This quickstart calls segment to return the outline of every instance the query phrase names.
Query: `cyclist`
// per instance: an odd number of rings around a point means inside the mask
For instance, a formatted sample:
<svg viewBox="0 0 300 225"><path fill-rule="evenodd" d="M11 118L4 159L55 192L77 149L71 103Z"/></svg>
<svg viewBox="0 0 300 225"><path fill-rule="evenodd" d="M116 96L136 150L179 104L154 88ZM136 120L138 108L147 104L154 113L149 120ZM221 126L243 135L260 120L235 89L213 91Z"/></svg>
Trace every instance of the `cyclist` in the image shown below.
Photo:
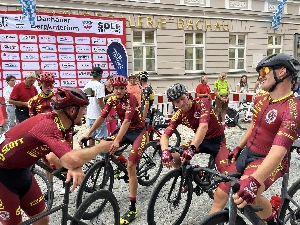
<svg viewBox="0 0 300 225"><path fill-rule="evenodd" d="M67 175L67 183L73 177L72 191L82 182L84 175L81 166L85 163L91 160L102 151L102 147L96 146L89 148L73 151L68 142L73 137L68 135L73 126L82 124L82 119L85 109L89 102L84 92L76 88L58 88L52 98L52 103L54 108L53 112L44 114L42 113L30 118L15 126L0 137L0 218L0 222L4 225L12 225L19 224L22 220L21 208L29 217L35 216L45 211L45 202L41 191L35 179L30 172L30 167L39 159L52 151L59 158L63 166L69 169ZM34 223L36 225L49 224L49 218L46 217Z"/></svg>
<svg viewBox="0 0 300 225"><path fill-rule="evenodd" d="M112 108L115 110L122 123L122 124L118 133L111 137L113 140L101 140L99 146L104 146L105 151L114 154L119 147L121 143L128 143L132 144L132 148L128 157L127 163L127 168L129 179L130 204L129 209L121 218L120 224L128 224L134 220L137 216L136 204L136 200L138 184L136 172L136 167L143 153L146 140L145 124L140 111L136 97L132 94L127 93L126 89L127 83L127 79L123 76L118 75L111 78L110 82L113 87L114 96L111 96L107 101L103 110L87 134L82 138L88 138L105 120Z"/></svg>
<svg viewBox="0 0 300 225"><path fill-rule="evenodd" d="M233 172L237 171L243 175L239 181L240 189L237 193L233 195L234 201L238 206L238 208L242 208L247 204L252 204L263 207L263 211L256 213L270 225L281 224L273 218L270 202L261 193L266 190L280 177L288 170L288 162L287 155L290 148L295 139L300 135L300 118L299 114L300 110L300 101L296 99L291 91L292 86L291 82L300 70L300 64L296 59L286 54L280 53L268 56L261 60L257 65L256 70L262 78L262 90L256 96L254 102L254 118L252 122L237 146L229 155L235 162L228 167L227 172ZM227 183L221 183L215 194L215 200L210 213L222 210L227 200L223 195L229 193L230 185L227 181Z"/></svg>
<svg viewBox="0 0 300 225"><path fill-rule="evenodd" d="M183 84L176 83L167 90L167 97L178 109L172 117L169 125L162 136L160 141L162 152L162 161L165 166L169 168L173 166L178 168L181 164L180 156L178 152L171 154L168 149L169 143L169 139L180 123L192 129L195 133L195 137L191 142L189 147L183 152L182 157L183 160L191 160L196 152L206 153L211 155L214 157L217 168L220 172L224 172L228 166L228 150L226 146L226 139L224 134L224 130L215 113L208 98L197 98L193 100L188 98L187 90Z"/></svg>
<svg viewBox="0 0 300 225"><path fill-rule="evenodd" d="M141 71L138 75L142 89L142 100L141 109L143 116L144 119L149 118L150 120L151 110L151 106L153 105L154 99L154 93L152 87L147 83L149 76L149 74L145 71Z"/></svg>

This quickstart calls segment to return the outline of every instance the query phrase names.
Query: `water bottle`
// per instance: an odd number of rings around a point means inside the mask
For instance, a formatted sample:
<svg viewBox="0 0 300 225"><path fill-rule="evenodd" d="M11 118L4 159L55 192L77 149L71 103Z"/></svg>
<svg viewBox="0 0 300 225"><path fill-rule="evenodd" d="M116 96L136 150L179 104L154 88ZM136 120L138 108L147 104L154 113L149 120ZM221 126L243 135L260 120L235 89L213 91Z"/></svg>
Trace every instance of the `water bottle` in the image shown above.
<svg viewBox="0 0 300 225"><path fill-rule="evenodd" d="M276 194L277 195L273 195L271 198L270 202L272 206L272 211L274 218L277 218L278 216L278 212L280 208L281 202L281 198L280 196Z"/></svg>

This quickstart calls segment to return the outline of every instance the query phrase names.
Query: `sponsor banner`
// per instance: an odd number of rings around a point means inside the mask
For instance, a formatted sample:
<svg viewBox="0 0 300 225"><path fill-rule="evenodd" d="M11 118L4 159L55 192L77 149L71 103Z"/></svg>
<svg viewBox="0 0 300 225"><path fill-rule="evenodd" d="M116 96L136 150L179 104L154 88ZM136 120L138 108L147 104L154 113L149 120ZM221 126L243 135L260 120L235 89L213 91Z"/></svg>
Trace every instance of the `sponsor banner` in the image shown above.
<svg viewBox="0 0 300 225"><path fill-rule="evenodd" d="M108 47L111 43L119 42L125 46L126 44L126 29L125 25L126 21L124 18L109 18L89 16L37 13L35 25L31 25L27 19L22 20L22 13L18 12L0 11L0 72L1 76L0 85L0 97L2 97L2 92L4 81L7 76L12 75L16 77L18 83L24 79L26 72L40 70L53 73L56 78L56 82L55 86L70 86L82 88L91 79L90 74L92 68L98 66L103 69L103 83L108 75L117 75L117 70L107 53Z"/></svg>

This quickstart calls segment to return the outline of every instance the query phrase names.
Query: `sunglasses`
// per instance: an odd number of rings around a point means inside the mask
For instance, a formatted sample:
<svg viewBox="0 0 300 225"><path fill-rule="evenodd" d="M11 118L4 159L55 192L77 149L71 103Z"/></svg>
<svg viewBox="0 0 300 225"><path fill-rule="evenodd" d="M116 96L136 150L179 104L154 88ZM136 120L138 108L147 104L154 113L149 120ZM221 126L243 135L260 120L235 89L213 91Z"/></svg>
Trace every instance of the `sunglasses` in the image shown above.
<svg viewBox="0 0 300 225"><path fill-rule="evenodd" d="M44 87L49 88L49 87L52 88L54 87L54 83L43 83Z"/></svg>
<svg viewBox="0 0 300 225"><path fill-rule="evenodd" d="M266 75L267 74L271 71L269 67L264 67L259 70L259 74L261 77L265 77Z"/></svg>

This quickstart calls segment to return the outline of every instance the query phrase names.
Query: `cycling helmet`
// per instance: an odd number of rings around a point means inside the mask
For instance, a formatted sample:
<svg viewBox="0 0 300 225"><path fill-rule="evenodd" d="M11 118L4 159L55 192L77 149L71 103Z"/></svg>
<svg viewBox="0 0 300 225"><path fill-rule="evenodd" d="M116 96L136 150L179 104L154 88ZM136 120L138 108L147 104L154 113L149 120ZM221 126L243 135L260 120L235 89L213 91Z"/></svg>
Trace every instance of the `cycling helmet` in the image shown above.
<svg viewBox="0 0 300 225"><path fill-rule="evenodd" d="M149 78L149 74L145 71L140 71L138 74L139 79L142 80L147 80Z"/></svg>
<svg viewBox="0 0 300 225"><path fill-rule="evenodd" d="M187 90L185 86L179 83L177 83L173 85L167 90L167 96L170 101L173 101L180 97L182 95L187 93Z"/></svg>
<svg viewBox="0 0 300 225"><path fill-rule="evenodd" d="M277 53L279 54L274 54L266 57L259 62L256 68L256 71L259 72L261 68L266 67L272 67L270 68L277 67L284 67L289 71L291 76L295 76L300 70L300 63L293 57L283 53Z"/></svg>
<svg viewBox="0 0 300 225"><path fill-rule="evenodd" d="M38 81L40 82L53 83L55 82L55 78L54 75L48 72L42 72L42 73L38 75Z"/></svg>
<svg viewBox="0 0 300 225"><path fill-rule="evenodd" d="M52 99L52 105L54 108L55 109L63 109L69 106L76 106L80 107L87 106L89 103L88 97L86 95L82 90L77 88L71 87L59 87L54 93Z"/></svg>
<svg viewBox="0 0 300 225"><path fill-rule="evenodd" d="M119 75L115 75L117 76L113 76L110 80L112 86L127 86L128 82L127 83L127 79L126 77Z"/></svg>
<svg viewBox="0 0 300 225"><path fill-rule="evenodd" d="M289 55L283 53L279 53L277 54L273 54L262 59L258 64L255 70L259 73L262 68L265 67L273 68L273 73L275 81L276 81L274 85L270 88L269 92L271 92L276 88L277 84L281 82L289 76L291 76L294 80L297 75L297 74L300 70L300 63L293 57ZM281 79L277 78L275 71L275 67L283 67L287 69L289 71L288 76L286 76L282 78Z"/></svg>

